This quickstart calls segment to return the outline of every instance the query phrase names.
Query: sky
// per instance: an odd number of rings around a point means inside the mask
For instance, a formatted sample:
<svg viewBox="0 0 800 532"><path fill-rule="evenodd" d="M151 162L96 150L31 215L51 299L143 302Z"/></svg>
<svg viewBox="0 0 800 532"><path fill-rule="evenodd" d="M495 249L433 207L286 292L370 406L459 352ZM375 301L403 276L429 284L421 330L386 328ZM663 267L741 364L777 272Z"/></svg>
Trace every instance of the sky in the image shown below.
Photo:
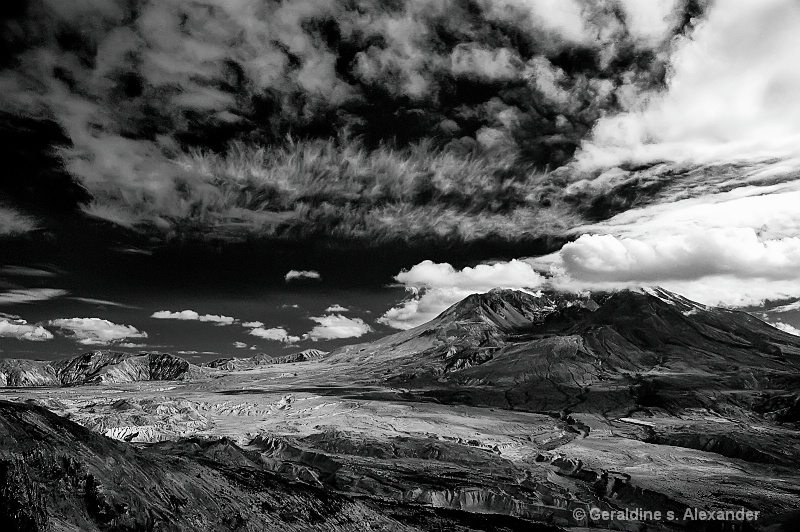
<svg viewBox="0 0 800 532"><path fill-rule="evenodd" d="M701 303L745 310L791 333L800 329L800 162L800 70L797 57L800 5L791 0L533 0L261 1L135 2L38 0L3 9L0 72L3 153L10 169L0 187L0 348L3 356L50 358L96 348L170 351L204 359L317 347L325 350L420 325L469 294L496 288L579 291L659 285ZM200 150L224 154L231 142L270 145L292 135L323 140L345 131L361 138L366 151L387 141L400 147L428 141L442 149L501 154L544 172L549 186L597 211L577 209L539 248L505 245L501 251L464 251L456 241L444 247L404 244L415 253L361 247L339 256L323 244L287 251L243 233L229 236L234 243L188 243L171 236L183 224L211 232L217 219L195 206L218 203L238 216L249 207L223 201L231 185L220 180L193 181L186 162Z"/></svg>

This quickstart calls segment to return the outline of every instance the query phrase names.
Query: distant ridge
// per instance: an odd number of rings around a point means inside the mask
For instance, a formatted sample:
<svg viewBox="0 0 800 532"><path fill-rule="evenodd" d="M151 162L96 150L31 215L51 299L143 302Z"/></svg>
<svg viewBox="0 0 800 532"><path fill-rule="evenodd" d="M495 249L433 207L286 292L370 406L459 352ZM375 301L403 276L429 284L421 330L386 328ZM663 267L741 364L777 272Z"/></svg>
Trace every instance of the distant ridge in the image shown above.
<svg viewBox="0 0 800 532"><path fill-rule="evenodd" d="M320 359L329 353L328 352L316 349L308 349L292 354L273 357L264 353L260 353L252 357L244 358L239 358L233 357L216 359L212 361L202 364L202 366L218 369L235 370L249 369L259 365L270 364L280 364L307 361Z"/></svg>
<svg viewBox="0 0 800 532"><path fill-rule="evenodd" d="M164 353L144 353L136 354L100 350L54 361L39 361L24 359L0 359L0 387L69 386L74 385L142 381L181 380L201 377L209 371L191 363L180 357Z"/></svg>

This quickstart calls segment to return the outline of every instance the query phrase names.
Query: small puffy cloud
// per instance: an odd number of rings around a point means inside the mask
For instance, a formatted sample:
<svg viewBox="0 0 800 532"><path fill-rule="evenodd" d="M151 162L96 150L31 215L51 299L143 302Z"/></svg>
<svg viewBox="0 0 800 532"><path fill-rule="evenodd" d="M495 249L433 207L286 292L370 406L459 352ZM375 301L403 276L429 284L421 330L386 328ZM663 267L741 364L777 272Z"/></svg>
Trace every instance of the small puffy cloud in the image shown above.
<svg viewBox="0 0 800 532"><path fill-rule="evenodd" d="M264 326L263 322L257 321L252 321L248 322L243 322L241 325L246 328L259 328Z"/></svg>
<svg viewBox="0 0 800 532"><path fill-rule="evenodd" d="M190 310L185 310L178 312L173 312L166 310L154 312L151 316L151 318L160 319L188 320L199 320L199 315L197 312Z"/></svg>
<svg viewBox="0 0 800 532"><path fill-rule="evenodd" d="M227 316L206 314L199 317L199 321L204 322L211 322L216 323L220 325L229 325L235 322L235 318Z"/></svg>
<svg viewBox="0 0 800 532"><path fill-rule="evenodd" d="M20 304L38 302L52 299L66 295L68 293L67 290L47 288L35 288L31 289L18 289L10 290L0 293L0 305Z"/></svg>
<svg viewBox="0 0 800 532"><path fill-rule="evenodd" d="M25 320L19 319L0 319L0 337L6 337L15 338L20 340L37 341L45 341L53 338L53 334L42 326L38 325L29 325Z"/></svg>
<svg viewBox="0 0 800 532"><path fill-rule="evenodd" d="M338 304L335 304L325 309L326 312L347 312L350 310L349 309Z"/></svg>
<svg viewBox="0 0 800 532"><path fill-rule="evenodd" d="M305 279L319 280L322 278L318 272L309 270L290 270L285 276L285 281L288 282Z"/></svg>
<svg viewBox="0 0 800 532"><path fill-rule="evenodd" d="M247 348L248 346L249 345L243 342L237 341L232 344L232 345L237 348L241 349L242 348Z"/></svg>
<svg viewBox="0 0 800 532"><path fill-rule="evenodd" d="M270 328L268 329L262 327L258 327L249 331L249 334L260 338L270 340L282 342L290 344L297 343L300 339L300 337L290 335L287 330L281 327Z"/></svg>
<svg viewBox="0 0 800 532"><path fill-rule="evenodd" d="M167 319L189 321L196 321L216 323L220 325L228 325L232 324L236 321L233 317L209 314L201 315L195 311L191 310L185 310L177 312L173 312L166 310L154 312L151 316L151 318L160 319Z"/></svg>
<svg viewBox="0 0 800 532"><path fill-rule="evenodd" d="M304 338L316 341L323 340L353 338L360 337L372 330L361 318L350 318L337 314L318 317L310 317L319 324L310 331L304 335Z"/></svg>
<svg viewBox="0 0 800 532"><path fill-rule="evenodd" d="M106 345L130 338L147 338L147 333L140 331L133 326L116 324L107 320L99 318L69 318L50 320L48 324L67 332L67 335L82 344L87 345Z"/></svg>

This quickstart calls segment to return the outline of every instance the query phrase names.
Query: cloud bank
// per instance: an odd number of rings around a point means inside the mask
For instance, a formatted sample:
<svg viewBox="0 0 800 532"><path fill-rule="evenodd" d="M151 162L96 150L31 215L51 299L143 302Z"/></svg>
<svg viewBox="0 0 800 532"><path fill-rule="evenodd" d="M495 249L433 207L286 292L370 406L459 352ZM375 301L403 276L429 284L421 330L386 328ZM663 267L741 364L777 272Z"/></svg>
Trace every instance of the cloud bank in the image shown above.
<svg viewBox="0 0 800 532"><path fill-rule="evenodd" d="M595 121L605 114L628 110L662 86L673 37L687 30L687 20L699 14L706 2L638 2L619 0L591 3L574 0L407 0L398 2L330 0L263 1L95 0L31 0L0 24L0 87L4 95L0 110L12 119L54 122L66 134L60 150L66 169L91 196L86 212L126 227L146 223L162 228L222 201L230 191L185 169L180 157L196 148L221 150L232 140L270 144L292 132L301 136L329 136L344 128L365 137L369 145L394 139L402 144L431 136L445 143L506 146L543 165L565 163ZM3 208L0 212L0 232L26 231L34 226L23 215Z"/></svg>
<svg viewBox="0 0 800 532"><path fill-rule="evenodd" d="M607 233L586 233L562 247L560 251L549 256L480 265L459 270L448 264L437 264L425 261L395 277L412 292L412 297L386 312L378 321L398 329L407 329L428 321L450 306L472 293L488 291L492 288L533 289L550 289L574 292L589 290L611 290L657 285L704 304L737 307L762 306L764 302L800 298L800 236L774 236L767 230L761 231L753 227L703 227L703 218L694 219L692 230L669 224L671 214L681 210L677 207L663 211L663 220L657 216L637 222L631 213L625 213L625 224L606 223L594 227L604 229ZM769 309L770 314L800 310L800 303L791 303ZM742 217L746 223L748 218L759 214L745 212ZM644 223L651 223L652 227L643 230Z"/></svg>
<svg viewBox="0 0 800 532"><path fill-rule="evenodd" d="M652 97L644 107L599 120L577 159L581 167L615 166L623 162L674 161L712 162L774 158L797 158L800 154L800 104L796 95L800 89L800 76L796 68L796 51L800 46L800 35L796 30L800 22L800 4L791 0L766 0L762 2L743 0L727 0L712 3L706 18L689 37L681 39L671 57L667 89L659 97Z"/></svg>

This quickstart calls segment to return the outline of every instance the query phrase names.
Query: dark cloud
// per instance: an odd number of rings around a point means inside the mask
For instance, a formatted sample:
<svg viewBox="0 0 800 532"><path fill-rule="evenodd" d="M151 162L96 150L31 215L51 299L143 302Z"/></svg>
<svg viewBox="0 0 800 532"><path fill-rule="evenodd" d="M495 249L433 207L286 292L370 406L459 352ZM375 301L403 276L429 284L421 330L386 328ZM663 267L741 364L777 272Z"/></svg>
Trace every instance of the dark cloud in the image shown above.
<svg viewBox="0 0 800 532"><path fill-rule="evenodd" d="M0 110L14 130L29 136L16 139L1 129L3 148L13 152L20 143L45 156L30 175L14 168L0 185L0 194L22 201L34 200L66 208L92 203L87 212L125 226L147 221L167 227L173 218L192 218L194 206L223 202L228 191L214 180L199 182L179 157L194 148L225 150L231 140L267 144L281 141L288 134L304 137L329 137L344 129L363 137L367 149L382 142L413 143L429 137L454 149L503 148L536 166L564 164L600 115L634 107L647 94L662 88L672 37L690 23L687 13L703 10L698 2L660 2L649 11L629 1L483 0L299 0L288 2L253 0L124 0L32 0L3 8L6 16L0 26L0 88L4 95ZM3 154L21 169L33 155Z"/></svg>

